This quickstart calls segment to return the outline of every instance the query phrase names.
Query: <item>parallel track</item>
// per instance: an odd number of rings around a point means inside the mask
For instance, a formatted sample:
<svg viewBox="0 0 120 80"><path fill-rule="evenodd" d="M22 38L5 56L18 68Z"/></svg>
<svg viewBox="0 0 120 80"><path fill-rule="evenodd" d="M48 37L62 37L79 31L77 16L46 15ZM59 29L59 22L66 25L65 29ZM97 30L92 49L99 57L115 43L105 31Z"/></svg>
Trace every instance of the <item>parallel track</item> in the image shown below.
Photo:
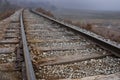
<svg viewBox="0 0 120 80"><path fill-rule="evenodd" d="M20 67L22 60L23 62L22 51L20 54L20 39L21 37L20 32L21 34L20 29L20 22L19 18L21 11L15 11L17 12L10 17L0 22L0 31L2 32L0 36L1 37L0 40L0 80L21 80L22 78L21 71L20 73L21 69L21 65Z"/></svg>
<svg viewBox="0 0 120 80"><path fill-rule="evenodd" d="M118 46L111 44L110 43L99 38L97 38L86 33L82 32L81 31L78 27L68 25L64 23L49 17L34 10L29 10L33 13L39 15L52 21L56 23L64 26L65 27L67 27L73 30L74 31L78 32L79 34L91 40L97 44L105 49L106 49L112 52L115 56L120 57L120 46Z"/></svg>
<svg viewBox="0 0 120 80"><path fill-rule="evenodd" d="M3 63L1 59L0 67L0 74L4 75L3 74L3 72L6 76L4 77L0 76L0 80L4 79L17 80L21 79L24 80L39 80L41 79L50 80L67 79L65 78L72 79L76 79L85 77L98 75L103 74L107 75L108 74L113 74L118 72L119 74L120 70L120 59L116 57L120 57L120 48L117 46L108 43L98 38L96 38L92 36L82 32L79 28L67 25L37 12L33 10L29 11L30 10L26 10L19 12L20 19L19 21L17 20L11 21L11 27L7 27L5 33L5 35L3 35L5 40L0 39L0 46L1 44L0 52L0 57L5 56L8 54L8 60L10 55L11 56L16 59L11 62L15 61L17 66L16 67L16 72L14 73L8 71L10 69L2 68L6 65L1 65L2 64L3 64L5 60L4 59ZM21 74L20 78L15 76L8 78L12 75L16 74L20 75L21 72ZM4 72L4 70L6 71L6 69L8 73ZM12 68L15 67L12 64ZM3 49L2 51L3 47L5 47L4 50ZM14 69L11 70L14 71ZM114 54L115 56L112 55ZM7 56L6 59L7 61Z"/></svg>
<svg viewBox="0 0 120 80"><path fill-rule="evenodd" d="M32 56L32 60L34 65L35 74L38 80L39 79L54 80L58 79L71 78L80 78L88 76L101 74L101 72L99 72L99 69L102 69L102 74L110 74L115 73L120 71L119 64L120 66L119 59L120 58L115 58L115 57L111 55L113 54L119 57L119 51L120 51L119 47L113 45L101 40L102 39L93 38L95 37L86 34L80 31L79 28L73 27L62 23L56 20L50 18L46 16L35 11L28 12L30 11L25 10L24 15L24 21L27 39L29 45L30 51L30 55ZM116 65L116 67L112 68L114 67L110 65ZM105 70L109 70L106 68L109 68L110 72ZM72 71L68 71L72 69L74 71L70 72ZM79 75L78 77L76 73L76 71ZM81 68L81 69L79 68L80 66ZM85 70L88 69L87 71ZM82 71L77 71L80 70Z"/></svg>
<svg viewBox="0 0 120 80"><path fill-rule="evenodd" d="M16 11L15 15L14 13L10 18L9 18L5 20L1 23L0 24L0 29L4 29L0 31L4 31L2 33L3 36L0 35L1 39L0 40L0 80L36 80L34 72L33 67L31 60L31 58L29 54L29 51L26 39L26 36L23 23L23 11L22 10Z"/></svg>

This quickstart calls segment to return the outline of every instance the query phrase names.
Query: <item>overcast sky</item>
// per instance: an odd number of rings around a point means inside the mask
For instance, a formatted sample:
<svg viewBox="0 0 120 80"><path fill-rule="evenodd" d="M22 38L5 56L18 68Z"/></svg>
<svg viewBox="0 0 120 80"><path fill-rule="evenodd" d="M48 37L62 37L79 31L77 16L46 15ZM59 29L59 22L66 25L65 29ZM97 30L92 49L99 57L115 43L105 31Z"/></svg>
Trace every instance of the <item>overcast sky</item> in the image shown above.
<svg viewBox="0 0 120 80"><path fill-rule="evenodd" d="M45 1L49 2L57 7L65 8L80 9L96 10L105 10L116 11L120 11L120 0L8 0L11 1L22 1L23 2L28 1L39 2L43 1L41 2L47 2Z"/></svg>
<svg viewBox="0 0 120 80"><path fill-rule="evenodd" d="M70 8L77 9L83 9L98 10L109 10L116 11L120 11L120 0L30 0L33 1L49 1L50 3L60 7Z"/></svg>

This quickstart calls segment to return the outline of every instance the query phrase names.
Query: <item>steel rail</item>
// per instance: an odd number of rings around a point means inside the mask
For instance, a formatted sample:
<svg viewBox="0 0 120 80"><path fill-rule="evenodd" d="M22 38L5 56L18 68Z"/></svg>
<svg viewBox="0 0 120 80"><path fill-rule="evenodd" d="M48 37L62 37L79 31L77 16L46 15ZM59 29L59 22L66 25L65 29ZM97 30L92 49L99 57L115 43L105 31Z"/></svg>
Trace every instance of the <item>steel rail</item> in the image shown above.
<svg viewBox="0 0 120 80"><path fill-rule="evenodd" d="M35 74L34 71L32 64L30 55L28 46L25 32L24 28L23 15L23 10L20 17L21 28L21 32L23 45L23 48L25 61L26 72L27 80L36 80Z"/></svg>
<svg viewBox="0 0 120 80"><path fill-rule="evenodd" d="M35 14L43 17L55 22L66 27L71 29L77 32L83 36L89 39L94 42L98 45L107 50L111 51L113 54L114 55L118 57L120 57L120 46L117 46L113 44L107 43L109 42L102 40L104 39L98 38L97 38L93 36L81 31L81 29L75 26L71 26L67 24L64 24L64 23L50 17L48 17L48 16L34 10L30 10L31 12Z"/></svg>

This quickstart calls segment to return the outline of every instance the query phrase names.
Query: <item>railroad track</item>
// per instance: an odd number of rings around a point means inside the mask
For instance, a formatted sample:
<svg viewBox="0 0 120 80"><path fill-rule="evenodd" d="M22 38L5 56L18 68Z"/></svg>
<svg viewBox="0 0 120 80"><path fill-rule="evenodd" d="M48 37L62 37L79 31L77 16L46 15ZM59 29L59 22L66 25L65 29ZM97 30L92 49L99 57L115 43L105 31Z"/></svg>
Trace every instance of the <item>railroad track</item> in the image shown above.
<svg viewBox="0 0 120 80"><path fill-rule="evenodd" d="M4 35L0 36L1 41L0 42L1 46L0 51L0 56L2 60L4 54L5 58L3 59L6 61L8 58L8 63L1 60L0 67L0 74L4 74L7 76L0 76L0 80L23 80L39 80L43 79L48 80L62 80L78 79L91 76L101 75L108 75L112 74L115 75L111 78L113 78L116 76L118 80L119 80L120 72L120 63L119 54L119 50L120 49L115 46L106 43L105 46L111 46L107 48L102 47L100 47L104 45L96 43L100 42L84 34L79 32L79 29L77 29L73 27L68 27L62 23L58 23L51 19L41 14L39 14L34 11L24 10L23 12L21 11L17 13L15 19L9 20L11 26L7 27L5 27ZM7 66L11 65L10 69L4 66L8 65ZM9 62L9 58L11 58L12 56L12 61ZM17 77L12 75L17 74ZM115 55L117 56L113 56L113 54Z"/></svg>
<svg viewBox="0 0 120 80"><path fill-rule="evenodd" d="M0 38L0 80L21 80L22 76L21 75L21 71L20 73L21 68L20 67L21 63L18 59L18 57L19 59L20 57L22 62L22 58L21 55L19 58L18 55L19 57L19 52L16 52L21 49L19 49L20 45L20 24L19 20L20 22L19 18L21 11L18 11L10 17L0 22L0 33L1 31Z"/></svg>
<svg viewBox="0 0 120 80"><path fill-rule="evenodd" d="M31 11L25 10L24 13L24 21L27 39L29 46L30 50L30 54L32 57L32 61L34 65L35 74L38 80L39 79L51 80L64 79L78 79L89 76L93 76L103 74L108 75L106 74L111 74L115 73L120 72L120 66L119 68L120 63L120 59L112 55L112 54L119 55L119 48L117 48L115 46L111 46L116 48L113 49L109 50L108 49L105 45L106 49L102 47L101 48L101 44L95 44L99 42L94 40L93 41L89 40L92 38L90 37L89 37L70 27L69 29L66 25L59 23L58 23L52 19L45 16L41 14L34 12L36 11Z"/></svg>
<svg viewBox="0 0 120 80"><path fill-rule="evenodd" d="M18 10L17 12L10 17L2 21L0 24L1 33L0 38L0 80L35 80L35 77L32 64L28 49L27 43L26 40L26 35L24 29L23 20L23 16L22 14L23 10Z"/></svg>

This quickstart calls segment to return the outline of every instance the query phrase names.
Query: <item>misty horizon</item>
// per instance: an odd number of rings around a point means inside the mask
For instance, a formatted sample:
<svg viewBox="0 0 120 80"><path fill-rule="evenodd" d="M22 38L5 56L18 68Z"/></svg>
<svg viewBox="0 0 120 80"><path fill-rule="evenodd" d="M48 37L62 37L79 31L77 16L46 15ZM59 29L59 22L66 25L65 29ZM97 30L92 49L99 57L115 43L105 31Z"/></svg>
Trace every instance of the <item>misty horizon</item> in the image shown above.
<svg viewBox="0 0 120 80"><path fill-rule="evenodd" d="M105 11L120 11L120 1L119 0L9 0L11 3L13 1L13 3L16 2L20 3L19 2L27 3L31 2L36 3L36 6L38 6L42 5L44 2L44 4L48 4L49 5L48 3L50 3L50 5L52 5L58 8L58 9L61 8L70 9L85 10L95 10L102 11L100 10ZM31 7L34 5L30 5ZM41 3L42 3L42 4L38 4Z"/></svg>

